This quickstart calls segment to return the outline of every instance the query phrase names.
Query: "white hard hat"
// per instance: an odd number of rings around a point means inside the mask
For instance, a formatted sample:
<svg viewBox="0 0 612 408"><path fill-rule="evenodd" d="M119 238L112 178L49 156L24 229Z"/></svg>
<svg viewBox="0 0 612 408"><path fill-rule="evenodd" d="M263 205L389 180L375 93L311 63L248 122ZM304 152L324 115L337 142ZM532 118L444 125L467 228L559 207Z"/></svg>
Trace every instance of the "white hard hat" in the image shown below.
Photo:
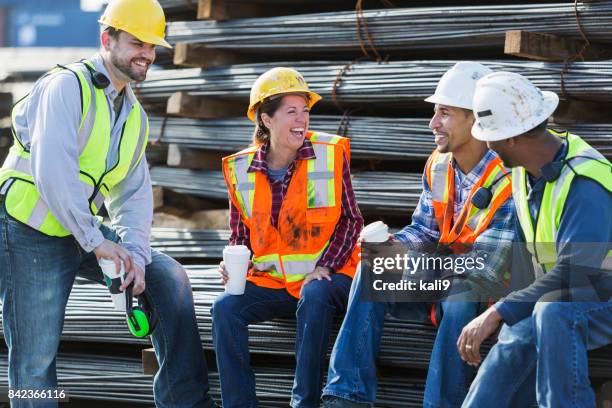
<svg viewBox="0 0 612 408"><path fill-rule="evenodd" d="M519 74L501 71L484 76L477 84L473 102L473 109L476 119L472 129L472 135L477 139L483 141L498 141L520 135L533 129L550 117L558 105L559 97L555 92L542 91L534 85L526 78Z"/></svg>
<svg viewBox="0 0 612 408"><path fill-rule="evenodd" d="M465 61L457 63L442 76L433 95L424 100L428 102L462 108L472 110L472 101L476 82L482 77L492 72L492 70L477 62Z"/></svg>

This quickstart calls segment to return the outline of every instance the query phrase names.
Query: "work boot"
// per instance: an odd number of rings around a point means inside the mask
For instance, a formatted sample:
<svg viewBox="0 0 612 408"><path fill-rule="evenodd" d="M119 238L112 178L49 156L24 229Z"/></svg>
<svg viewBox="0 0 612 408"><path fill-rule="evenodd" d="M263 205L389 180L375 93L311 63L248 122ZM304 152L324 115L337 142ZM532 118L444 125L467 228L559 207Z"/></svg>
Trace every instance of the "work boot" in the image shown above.
<svg viewBox="0 0 612 408"><path fill-rule="evenodd" d="M342 398L334 396L324 396L323 401L322 408L369 408L373 405L369 403L363 403L357 402Z"/></svg>

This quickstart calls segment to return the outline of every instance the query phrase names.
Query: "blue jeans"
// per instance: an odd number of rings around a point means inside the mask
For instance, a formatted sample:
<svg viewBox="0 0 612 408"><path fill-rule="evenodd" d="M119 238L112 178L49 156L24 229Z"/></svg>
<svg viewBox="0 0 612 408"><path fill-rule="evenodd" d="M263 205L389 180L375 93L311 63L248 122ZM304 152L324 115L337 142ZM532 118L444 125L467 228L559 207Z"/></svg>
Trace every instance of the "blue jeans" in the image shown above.
<svg viewBox="0 0 612 408"><path fill-rule="evenodd" d="M248 281L243 295L221 294L215 301L212 308L213 329L213 339L221 385L223 408L254 407L258 405L255 390L255 377L250 365L248 342L248 325L269 320L278 317L288 317L295 314L297 322L296 349L296 368L291 403L292 407L306 408L319 407L323 375L323 362L328 348L330 329L334 315L344 311L352 279L342 274L332 274L332 282L325 280L313 280L303 288L302 297L298 300L283 289L272 289L259 287Z"/></svg>
<svg viewBox="0 0 612 408"><path fill-rule="evenodd" d="M579 407L595 407L595 396L589 382L587 350L598 348L612 343L612 302L538 302L531 316L512 326L503 325L498 342L492 349L480 368L463 405L465 407L527 407L537 399L538 406L550 408Z"/></svg>
<svg viewBox="0 0 612 408"><path fill-rule="evenodd" d="M328 381L322 395L342 398L355 402L373 405L376 399L376 358L380 349L380 342L387 311L396 317L420 320L429 319L430 303L400 303L366 302L360 301L361 287L360 273L357 273L353 282L347 312L332 352L328 375ZM442 307L444 315L440 324L432 352L426 383L424 407L457 407L461 405L474 373L472 368L461 360L457 351L456 342L463 327L478 314L478 303L458 300L442 302Z"/></svg>
<svg viewBox="0 0 612 408"><path fill-rule="evenodd" d="M7 216L4 204L0 200L0 291L5 339L9 349L9 386L13 389L41 390L57 387L56 359L68 298L77 274L86 278L103 284L103 275L94 254L84 252L72 236L61 238L47 236ZM159 318L159 323L151 337L160 367L154 379L154 391L156 407L211 407L214 403L208 395L207 369L202 354L202 348L197 326L190 283L182 266L165 254L152 250L152 264L145 267L146 291ZM11 407L57 407L56 401L26 400L13 399ZM118 242L120 238L106 226L100 226L105 238Z"/></svg>

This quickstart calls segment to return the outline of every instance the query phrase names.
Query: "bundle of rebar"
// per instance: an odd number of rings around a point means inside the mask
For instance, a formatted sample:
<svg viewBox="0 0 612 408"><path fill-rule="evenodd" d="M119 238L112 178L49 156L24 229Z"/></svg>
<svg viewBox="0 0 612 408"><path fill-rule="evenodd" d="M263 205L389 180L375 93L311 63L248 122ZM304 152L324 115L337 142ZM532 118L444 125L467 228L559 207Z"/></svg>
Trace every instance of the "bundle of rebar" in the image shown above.
<svg viewBox="0 0 612 408"><path fill-rule="evenodd" d="M196 230L165 228L153 228L151 232L151 247L164 253L174 258L209 259L221 259L223 248L227 243L230 235L229 230Z"/></svg>
<svg viewBox="0 0 612 408"><path fill-rule="evenodd" d="M140 359L129 357L115 357L103 354L67 353L60 353L57 358L58 390L63 390L69 399L95 400L138 405L150 405L154 403L153 394L153 376L142 374L142 364ZM254 366L258 404L261 408L288 407L294 376L293 368L284 366ZM379 378L377 394L377 403L386 407L421 407L424 386L423 380L409 377L396 378L387 376ZM220 403L220 384L218 372L209 369L208 378L211 398ZM8 387L8 357L6 352L0 352L0 387Z"/></svg>
<svg viewBox="0 0 612 408"><path fill-rule="evenodd" d="M400 213L407 213L415 208L422 190L421 174L394 172L361 172L353 175L353 185L358 204L362 211L380 211ZM152 167L151 172L152 184L185 194L212 199L227 200L227 190L222 175L220 171L197 170L163 167Z"/></svg>
<svg viewBox="0 0 612 408"><path fill-rule="evenodd" d="M159 166L151 167L151 178L153 186L158 186L167 188L176 192L195 196L221 200L228 200L227 188L220 171L200 170L194 170Z"/></svg>
<svg viewBox="0 0 612 408"><path fill-rule="evenodd" d="M367 107L377 104L399 108L423 103L424 99L433 94L440 77L455 63L450 61L429 60L425 61L397 61L379 64L374 62L358 62L345 72L343 64L325 61L265 63L245 64L207 69L192 68L151 72L147 80L134 87L144 102L157 103L164 101L174 92L183 91L193 94L238 101L247 104L251 86L259 75L272 67L287 66L295 68L303 74L311 89L324 97L323 102L330 103L336 82L335 96L339 104L360 104ZM561 83L561 75L566 65L562 63L530 62L500 60L481 62L495 71L510 71L522 74L543 90L553 91L563 96L568 95L574 98L590 100L612 100L612 61L586 62L574 62L563 75L563 91Z"/></svg>
<svg viewBox="0 0 612 408"><path fill-rule="evenodd" d="M504 44L505 32L509 30L522 30L559 35L575 39L581 39L574 5L570 3L537 4L400 8L392 8L371 10L308 14L293 16L233 20L222 22L209 21L175 22L168 25L168 37L170 42L200 43L212 48L260 54L266 53L293 54L297 60L307 53L319 55L344 55L350 51L356 57L362 54L360 50L362 46L370 56L384 57L383 53L393 51L478 49ZM612 42L612 6L608 1L577 5L580 23L590 41L608 43Z"/></svg>
<svg viewBox="0 0 612 408"><path fill-rule="evenodd" d="M352 158L373 159L426 159L435 147L431 130L428 126L429 118L391 118L369 117L350 117L344 120L339 116L311 115L309 129L342 135L350 138ZM186 147L227 152L236 152L250 145L254 124L247 119L238 117L206 120L175 117L164 118L153 116L150 120L150 138L165 143L179 144ZM579 135L605 155L612 156L612 123L606 124L577 124L569 126L550 124L555 129L566 129L575 134Z"/></svg>
<svg viewBox="0 0 612 408"><path fill-rule="evenodd" d="M432 133L428 126L428 119L360 117L350 117L345 120L338 116L312 115L309 128L313 130L342 135L350 138L351 158L376 159L402 159L406 158L425 159L435 149ZM235 152L248 146L253 132L253 123L245 118L227 118L210 120L150 117L150 138L167 143L175 143L188 147L218 151Z"/></svg>
<svg viewBox="0 0 612 408"><path fill-rule="evenodd" d="M74 286L68 302L62 340L138 344L146 344L148 340L135 338L127 330L124 314L114 310L108 291L102 284L79 281ZM435 328L428 322L395 319L388 316L383 332L378 362L384 365L426 369L436 333ZM210 309L215 299L224 289L215 265L203 266L185 266L191 282L198 325L204 348L213 350L211 333L212 321ZM285 356L294 355L295 339L295 319L285 318L249 325L249 348L252 353ZM612 368L610 348L605 348L590 353L590 365L591 375L595 377L612 377ZM335 338L341 319L339 315L334 325L331 339ZM331 340L328 355L333 344Z"/></svg>
<svg viewBox="0 0 612 408"><path fill-rule="evenodd" d="M160 5L162 6L165 12L170 14L191 12L195 14L197 10L198 6L198 0L159 0Z"/></svg>

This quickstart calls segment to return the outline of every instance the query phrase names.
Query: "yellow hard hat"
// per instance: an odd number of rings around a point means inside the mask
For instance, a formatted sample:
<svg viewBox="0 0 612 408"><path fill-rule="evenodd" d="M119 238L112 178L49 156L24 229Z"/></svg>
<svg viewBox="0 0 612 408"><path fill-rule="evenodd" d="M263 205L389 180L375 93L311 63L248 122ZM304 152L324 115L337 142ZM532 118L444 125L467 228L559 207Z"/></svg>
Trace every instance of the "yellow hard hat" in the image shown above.
<svg viewBox="0 0 612 408"><path fill-rule="evenodd" d="M162 8L157 0L111 0L102 16L97 22L129 33L143 42L162 46L168 48L173 48L164 38L165 32L165 16Z"/></svg>
<svg viewBox="0 0 612 408"><path fill-rule="evenodd" d="M264 73L256 80L251 89L250 94L250 102L247 115L251 121L255 121L255 113L259 104L267 98L276 95L294 93L306 93L309 97L309 109L317 102L323 98L320 95L309 90L308 85L301 74L292 68L278 67L269 70Z"/></svg>

